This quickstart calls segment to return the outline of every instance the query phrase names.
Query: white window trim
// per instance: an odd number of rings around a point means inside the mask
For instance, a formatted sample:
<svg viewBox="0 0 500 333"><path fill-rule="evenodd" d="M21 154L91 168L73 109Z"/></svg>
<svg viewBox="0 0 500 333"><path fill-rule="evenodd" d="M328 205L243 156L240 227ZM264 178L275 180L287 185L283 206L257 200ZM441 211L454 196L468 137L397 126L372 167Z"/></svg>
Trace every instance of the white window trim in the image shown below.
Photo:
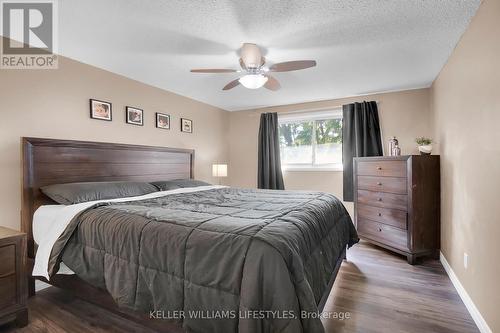
<svg viewBox="0 0 500 333"><path fill-rule="evenodd" d="M293 123L303 121L313 121L331 119L342 119L343 115L341 106L336 108L320 109L305 111L300 111L278 114L278 125L289 123ZM286 164L282 163L281 167L284 172L319 171L343 171L343 166L341 163L333 164L320 164L318 165L305 163L303 164ZM315 162L316 131L313 129L313 134L312 143L313 141L312 158Z"/></svg>
<svg viewBox="0 0 500 333"><path fill-rule="evenodd" d="M308 164L304 165L294 164L283 164L282 167L282 171L285 172L296 172L309 171L330 172L334 172L343 171L343 165L341 164L335 164L319 165L313 166Z"/></svg>
<svg viewBox="0 0 500 333"><path fill-rule="evenodd" d="M331 109L326 109L306 111L300 111L285 113L278 113L278 120L279 124L294 122L302 121L315 120L322 120L334 118L338 119L343 117L342 112L342 108L333 108Z"/></svg>

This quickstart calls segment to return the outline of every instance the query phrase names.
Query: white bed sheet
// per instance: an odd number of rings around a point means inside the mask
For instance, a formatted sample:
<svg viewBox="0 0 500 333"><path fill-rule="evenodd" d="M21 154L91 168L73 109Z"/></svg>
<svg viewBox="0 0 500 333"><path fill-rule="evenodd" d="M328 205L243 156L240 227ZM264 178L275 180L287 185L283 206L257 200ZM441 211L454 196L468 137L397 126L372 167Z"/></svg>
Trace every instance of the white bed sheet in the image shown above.
<svg viewBox="0 0 500 333"><path fill-rule="evenodd" d="M49 280L48 265L50 254L55 243L71 221L77 214L92 206L97 203L104 202L123 202L141 200L161 197L173 194L188 193L227 187L219 185L211 185L209 186L204 186L155 192L141 196L104 200L93 201L71 205L50 205L42 206L35 212L33 220L33 236L35 241L38 245L32 276L42 276ZM70 269L66 267L67 270L62 270L63 264L57 274L74 274Z"/></svg>
<svg viewBox="0 0 500 333"><path fill-rule="evenodd" d="M60 213L60 211L66 207L65 205L45 205L38 208L34 213L32 229L34 241L37 245L41 242L45 236L47 231L52 230L52 225L55 221L55 217ZM71 275L75 273L61 261L57 274Z"/></svg>

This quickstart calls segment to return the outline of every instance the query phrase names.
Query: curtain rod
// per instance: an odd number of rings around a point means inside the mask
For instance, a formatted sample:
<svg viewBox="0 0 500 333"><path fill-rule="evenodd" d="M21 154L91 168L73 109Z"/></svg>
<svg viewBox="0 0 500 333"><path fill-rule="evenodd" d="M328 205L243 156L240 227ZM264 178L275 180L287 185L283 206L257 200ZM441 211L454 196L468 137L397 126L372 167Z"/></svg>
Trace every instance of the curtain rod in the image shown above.
<svg viewBox="0 0 500 333"><path fill-rule="evenodd" d="M338 109L342 109L343 105L336 105L338 106L333 106L318 108L304 109L289 111L282 112L278 112L278 115L282 115L298 113L303 113L319 111L324 111ZM378 104L381 103L378 101L374 101Z"/></svg>

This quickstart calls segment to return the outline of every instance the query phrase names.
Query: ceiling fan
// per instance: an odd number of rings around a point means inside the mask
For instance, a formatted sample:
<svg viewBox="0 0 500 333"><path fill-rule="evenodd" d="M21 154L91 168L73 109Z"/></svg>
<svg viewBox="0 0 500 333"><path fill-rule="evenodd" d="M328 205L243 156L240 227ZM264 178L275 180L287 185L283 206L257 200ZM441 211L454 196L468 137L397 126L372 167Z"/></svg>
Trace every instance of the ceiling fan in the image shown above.
<svg viewBox="0 0 500 333"><path fill-rule="evenodd" d="M241 58L238 60L242 70L230 69L192 69L191 72L196 73L243 73L243 76L228 83L222 90L230 90L240 84L249 89L256 89L264 87L270 90L275 91L281 88L279 81L268 73L273 72L285 72L305 69L316 66L316 60L304 60L284 62L274 64L269 67L265 67L266 59L262 56L260 48L256 44L248 43L244 43L241 49Z"/></svg>

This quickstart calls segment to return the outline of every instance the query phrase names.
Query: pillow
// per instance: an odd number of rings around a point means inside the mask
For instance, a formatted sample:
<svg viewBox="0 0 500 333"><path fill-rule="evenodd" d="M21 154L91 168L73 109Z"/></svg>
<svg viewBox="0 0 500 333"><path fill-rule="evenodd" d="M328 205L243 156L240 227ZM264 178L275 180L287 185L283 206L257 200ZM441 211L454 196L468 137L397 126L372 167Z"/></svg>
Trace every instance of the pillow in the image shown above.
<svg viewBox="0 0 500 333"><path fill-rule="evenodd" d="M181 188L191 187L208 186L212 184L209 184L209 183L197 180L189 179L176 179L178 180L162 181L152 182L151 184L155 186L161 191L171 190Z"/></svg>
<svg viewBox="0 0 500 333"><path fill-rule="evenodd" d="M151 184L143 182L84 182L80 183L73 183L50 185L42 187L41 191L50 198L60 204L68 205L91 201L138 196L159 191L156 187Z"/></svg>

